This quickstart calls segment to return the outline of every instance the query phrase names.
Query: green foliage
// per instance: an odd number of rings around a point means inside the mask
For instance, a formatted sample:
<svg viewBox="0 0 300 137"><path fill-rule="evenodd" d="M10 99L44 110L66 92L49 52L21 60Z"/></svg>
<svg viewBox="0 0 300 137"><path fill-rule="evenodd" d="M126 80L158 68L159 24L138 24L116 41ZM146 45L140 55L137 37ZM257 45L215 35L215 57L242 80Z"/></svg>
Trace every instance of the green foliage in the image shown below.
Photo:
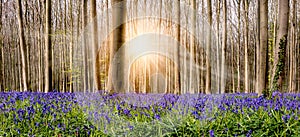
<svg viewBox="0 0 300 137"><path fill-rule="evenodd" d="M230 111L223 112L219 111L214 112L214 117L209 119L198 120L191 116L185 120L183 124L176 128L176 133L175 131L168 135L173 137L178 136L211 136L209 132L213 131L215 136L250 136L255 136L253 137L260 136L270 137L281 136L296 136L300 134L300 125L299 118L295 115L286 115L293 110L288 110L284 109L279 111L277 110L266 111L261 106L258 110L248 109L244 108L243 111L239 111L239 113L235 113Z"/></svg>
<svg viewBox="0 0 300 137"><path fill-rule="evenodd" d="M176 96L170 95L159 102L155 101L154 104L144 105L135 105L122 101L124 96L110 95L103 95L96 97L94 93L86 96L90 98L79 99L80 96L76 99L68 94L59 93L39 94L34 97L31 93L21 94L23 93L14 94L10 93L9 97L5 92L0 97L0 136L13 136L17 135L24 136L30 136L34 135L45 136L106 136L104 133L114 136L163 136L167 137L188 136L254 136L296 136L300 134L299 109L300 99L300 95L282 94L278 92L274 92L271 99L267 99L263 97L259 97L255 94L231 94L216 96L209 96L205 95L195 96L188 96L176 99ZM134 99L133 95L128 97ZM141 101L147 103L147 101Z"/></svg>
<svg viewBox="0 0 300 137"><path fill-rule="evenodd" d="M88 120L86 115L79 106L66 98L61 98L55 99L50 101L44 98L34 97L36 98L18 98L10 97L6 99L8 103L2 102L0 104L4 103L4 108L0 108L0 136L13 136L17 135L22 136L30 136L34 135L45 136L88 136L88 134L92 135L96 134L100 135L104 135L102 132L98 131L93 127L92 123Z"/></svg>

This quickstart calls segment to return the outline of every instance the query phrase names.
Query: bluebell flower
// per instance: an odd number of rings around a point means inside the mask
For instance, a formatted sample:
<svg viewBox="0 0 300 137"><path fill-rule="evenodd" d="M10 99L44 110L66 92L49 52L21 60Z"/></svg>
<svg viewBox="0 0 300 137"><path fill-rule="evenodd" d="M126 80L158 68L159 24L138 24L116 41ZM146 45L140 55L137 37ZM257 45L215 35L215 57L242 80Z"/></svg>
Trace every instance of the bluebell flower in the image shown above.
<svg viewBox="0 0 300 137"><path fill-rule="evenodd" d="M210 137L214 137L215 135L214 134L214 130L209 130L209 133Z"/></svg>
<svg viewBox="0 0 300 137"><path fill-rule="evenodd" d="M111 120L107 115L105 115L106 121L107 119L108 124L110 124Z"/></svg>
<svg viewBox="0 0 300 137"><path fill-rule="evenodd" d="M251 129L247 132L246 137L251 137L252 131Z"/></svg>
<svg viewBox="0 0 300 137"><path fill-rule="evenodd" d="M290 119L290 115L286 114L288 115L284 115L283 114L282 119L285 123Z"/></svg>
<svg viewBox="0 0 300 137"><path fill-rule="evenodd" d="M128 126L131 131L132 131L134 127L133 126L129 124Z"/></svg>
<svg viewBox="0 0 300 137"><path fill-rule="evenodd" d="M116 107L118 111L122 109L121 108L119 104L117 104Z"/></svg>
<svg viewBox="0 0 300 137"><path fill-rule="evenodd" d="M155 119L160 120L160 115L156 114L154 116Z"/></svg>
<svg viewBox="0 0 300 137"><path fill-rule="evenodd" d="M20 129L17 129L18 134L20 134Z"/></svg>
<svg viewBox="0 0 300 137"><path fill-rule="evenodd" d="M130 115L130 110L126 109L124 109L123 112L125 115Z"/></svg>

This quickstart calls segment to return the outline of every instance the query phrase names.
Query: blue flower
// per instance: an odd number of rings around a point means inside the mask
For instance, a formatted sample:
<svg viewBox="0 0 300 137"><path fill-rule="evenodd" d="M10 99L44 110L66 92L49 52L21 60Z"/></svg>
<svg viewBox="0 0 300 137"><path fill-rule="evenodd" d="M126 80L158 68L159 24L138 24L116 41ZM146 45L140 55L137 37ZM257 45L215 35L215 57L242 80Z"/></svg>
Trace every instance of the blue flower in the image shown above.
<svg viewBox="0 0 300 137"><path fill-rule="evenodd" d="M134 127L130 125L128 126L131 131L132 131Z"/></svg>
<svg viewBox="0 0 300 137"><path fill-rule="evenodd" d="M210 137L214 137L215 135L214 134L214 130L209 130Z"/></svg>
<svg viewBox="0 0 300 137"><path fill-rule="evenodd" d="M154 116L155 119L160 120L160 115L156 114Z"/></svg>
<svg viewBox="0 0 300 137"><path fill-rule="evenodd" d="M123 112L125 115L130 115L130 110L126 109L124 109Z"/></svg>
<svg viewBox="0 0 300 137"><path fill-rule="evenodd" d="M251 128L246 135L246 137L251 137L252 132Z"/></svg>
<svg viewBox="0 0 300 137"><path fill-rule="evenodd" d="M290 118L290 115L286 114L288 115L284 115L283 114L282 119L286 124Z"/></svg>

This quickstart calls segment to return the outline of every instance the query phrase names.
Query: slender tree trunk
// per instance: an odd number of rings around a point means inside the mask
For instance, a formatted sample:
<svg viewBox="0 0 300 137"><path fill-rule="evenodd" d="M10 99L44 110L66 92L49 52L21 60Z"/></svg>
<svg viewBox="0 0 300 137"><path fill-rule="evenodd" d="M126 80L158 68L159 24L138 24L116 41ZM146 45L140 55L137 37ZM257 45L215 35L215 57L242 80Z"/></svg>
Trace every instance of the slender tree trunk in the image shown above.
<svg viewBox="0 0 300 137"><path fill-rule="evenodd" d="M86 40L87 36L86 35L85 28L87 24L87 15L88 17L87 8L87 1L89 0L83 0L82 5L83 3L82 8L83 12L82 10L83 15L82 18L83 22L82 26L82 30L84 34L83 33L82 44L83 60L83 68L84 66L83 75L83 84L84 88L83 90L85 93L88 89L88 68L87 55Z"/></svg>
<svg viewBox="0 0 300 137"><path fill-rule="evenodd" d="M51 33L51 0L46 0L46 16L45 33L45 91L46 93L52 90L52 57L51 35L50 37Z"/></svg>
<svg viewBox="0 0 300 137"><path fill-rule="evenodd" d="M237 40L237 47L238 45L237 50L237 92L241 92L240 83L240 70L241 66L240 61L240 53L241 39L240 41L241 35L240 29L241 27L241 10L240 8L241 4L241 0L237 0L238 5L237 9L238 7L238 22L237 35L238 39Z"/></svg>
<svg viewBox="0 0 300 137"><path fill-rule="evenodd" d="M0 52L1 52L0 63L0 80L1 78L0 83L0 91L4 91L4 62L3 64L4 59L3 50L4 46L3 42L4 40L2 39L4 39L3 35L2 30L3 23L1 21L0 23L0 47L1 51ZM2 6L3 0L1 0L0 3L0 20L2 20Z"/></svg>
<svg viewBox="0 0 300 137"><path fill-rule="evenodd" d="M259 19L260 29L259 36L260 40L259 53L258 53L260 57L259 56L258 66L259 70L257 76L257 81L256 91L260 97L263 93L266 89L267 85L267 69L268 61L267 56L268 52L268 0L260 0L259 3L260 18Z"/></svg>
<svg viewBox="0 0 300 137"><path fill-rule="evenodd" d="M274 61L275 55L277 51L275 50L276 48L276 44L278 29L278 22L277 20L278 16L277 18L278 10L278 0L276 0L276 4L272 5L276 8L274 9L275 11L274 15L273 36L273 42L272 46L270 50L274 50L272 51L268 51L273 53L272 54L269 58L270 58L270 63L271 61L270 66L269 64L271 70L270 71L270 78L271 76L269 83L269 87L272 91L273 81L273 76L275 71L274 68L275 70Z"/></svg>
<svg viewBox="0 0 300 137"><path fill-rule="evenodd" d="M227 1L225 0L222 1L223 7L223 27L222 36L223 34L222 39L222 53L221 58L222 56L221 71L221 94L225 93L226 79L226 75L224 74L228 72L225 72L225 63L226 65L225 61L226 53L227 37L227 8L226 4L227 6Z"/></svg>
<svg viewBox="0 0 300 137"><path fill-rule="evenodd" d="M277 38L276 43L274 58L274 66L273 64L274 69L272 70L274 70L272 78L273 80L272 86L272 90L281 90L282 92L282 86L284 78L284 71L286 54L287 42L288 27L289 15L289 2L286 2L286 0L279 0L279 25Z"/></svg>
<svg viewBox="0 0 300 137"><path fill-rule="evenodd" d="M73 16L73 3L75 3L75 1L70 1L70 11L69 15L70 14L71 30L71 38L70 42L69 55L69 71L70 69L69 74L69 91L73 91L73 80L72 76L73 68L73 51L74 35L73 37L74 33L74 29Z"/></svg>
<svg viewBox="0 0 300 137"><path fill-rule="evenodd" d="M245 57L245 78L244 82L245 90L244 88L245 93L248 93L249 91L249 69L248 52L248 30L249 26L248 23L249 25L248 12L248 4L249 4L248 0L244 0L244 17L245 21L244 28L244 39L245 45L244 49L245 53L244 51Z"/></svg>
<svg viewBox="0 0 300 137"><path fill-rule="evenodd" d="M209 29L207 36L206 54L206 91L205 89L206 94L211 94L211 61L210 63L211 59L210 57L211 55L211 30ZM207 8L208 20L210 26L209 26L211 29L212 25L212 7L211 0L207 0L207 6L208 4Z"/></svg>
<svg viewBox="0 0 300 137"><path fill-rule="evenodd" d="M256 12L257 16L257 20L256 24L257 22L256 29L256 54L255 56L256 60L255 64L256 62L255 66L256 64L255 71L256 75L255 84L255 88L256 94L257 92L260 96L261 93L259 91L259 87L258 89L259 83L259 74L260 68L259 70L260 63L259 65L260 59L260 0L256 0L257 4L257 14Z"/></svg>
<svg viewBox="0 0 300 137"><path fill-rule="evenodd" d="M191 93L195 93L195 84L196 84L194 80L195 76L193 75L195 75L195 71L193 65L195 64L195 45L196 47L195 42L193 35L197 35L195 34L196 32L196 10L197 12L196 5L196 0L191 0L191 5L193 9L192 12L192 22L191 20L192 26L192 36L190 38L190 70L189 68L190 72L189 76L190 80L189 78L190 83L189 90Z"/></svg>
<svg viewBox="0 0 300 137"><path fill-rule="evenodd" d="M97 25L98 19L97 20L96 0L91 0L91 12L92 30L92 52L93 68L94 86L93 90L97 90L101 89L99 69L97 68L100 68L99 63L100 62L96 59L98 48L98 29Z"/></svg>
<svg viewBox="0 0 300 137"><path fill-rule="evenodd" d="M23 26L23 22L22 15L23 17L22 10L22 5L21 0L17 0L16 3L17 1L17 16L19 24L19 36L20 44L21 58L22 70L23 90L26 91L28 90L27 83L28 85L27 78L28 74L27 73L27 67L26 62L27 64L26 57L26 48L24 35Z"/></svg>
<svg viewBox="0 0 300 137"><path fill-rule="evenodd" d="M231 76L232 88L231 88L233 93L235 93L235 78L234 76L235 72L234 67L234 54L235 50L234 45L233 30L232 25L231 23L230 32L230 37L231 51ZM230 12L229 14L231 14Z"/></svg>
<svg viewBox="0 0 300 137"><path fill-rule="evenodd" d="M295 92L296 90L296 70L296 66L295 62L296 62L295 58L296 56L296 52L295 52L297 47L296 46L296 42L297 36L296 32L297 20L297 0L293 0L293 19L291 25L292 23L292 27L291 38L292 36L290 48L290 55L291 59L290 62L291 68L290 66L289 83L289 91L291 92Z"/></svg>
<svg viewBox="0 0 300 137"><path fill-rule="evenodd" d="M180 73L181 63L180 65L181 61L180 61L181 59L180 54L181 50L180 52L180 48L181 47L176 46L177 55L175 55L176 57L175 62L179 63L177 64L177 68L178 68L176 73L175 76L175 93L180 93L183 92L179 90L181 90L181 77ZM181 38L180 22L181 13L180 12L180 0L178 0L177 3L177 14L178 20L176 21L180 24L178 24L176 29L177 33L177 39L179 43L180 43L181 39L180 36ZM182 45L180 44L179 44L179 46Z"/></svg>
<svg viewBox="0 0 300 137"><path fill-rule="evenodd" d="M217 49L216 54L216 59L217 57L216 62L217 62L216 67L215 77L216 79L215 88L216 86L217 93L220 93L220 80L221 72L220 74L221 67L220 54L220 50L219 46L220 46L219 44L221 43L220 28L220 22L221 2L217 2L216 13L217 11L216 15L217 29L217 43L216 48L217 46L216 51Z"/></svg>

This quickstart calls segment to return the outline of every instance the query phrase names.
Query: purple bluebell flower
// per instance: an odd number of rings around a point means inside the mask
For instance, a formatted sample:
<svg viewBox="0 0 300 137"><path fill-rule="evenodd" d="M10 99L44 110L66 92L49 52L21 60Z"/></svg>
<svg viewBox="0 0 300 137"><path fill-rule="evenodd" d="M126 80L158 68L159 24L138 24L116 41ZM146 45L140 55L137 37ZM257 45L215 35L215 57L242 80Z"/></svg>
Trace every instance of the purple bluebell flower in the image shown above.
<svg viewBox="0 0 300 137"><path fill-rule="evenodd" d="M247 132L246 137L251 137L252 131L251 129Z"/></svg>
<svg viewBox="0 0 300 137"><path fill-rule="evenodd" d="M155 119L160 120L161 117L159 116L161 115L155 114L154 117Z"/></svg>
<svg viewBox="0 0 300 137"><path fill-rule="evenodd" d="M125 115L130 115L130 110L128 109L124 109L123 112Z"/></svg>
<svg viewBox="0 0 300 137"><path fill-rule="evenodd" d="M214 134L214 130L209 130L209 133L210 137L214 137L215 135Z"/></svg>

